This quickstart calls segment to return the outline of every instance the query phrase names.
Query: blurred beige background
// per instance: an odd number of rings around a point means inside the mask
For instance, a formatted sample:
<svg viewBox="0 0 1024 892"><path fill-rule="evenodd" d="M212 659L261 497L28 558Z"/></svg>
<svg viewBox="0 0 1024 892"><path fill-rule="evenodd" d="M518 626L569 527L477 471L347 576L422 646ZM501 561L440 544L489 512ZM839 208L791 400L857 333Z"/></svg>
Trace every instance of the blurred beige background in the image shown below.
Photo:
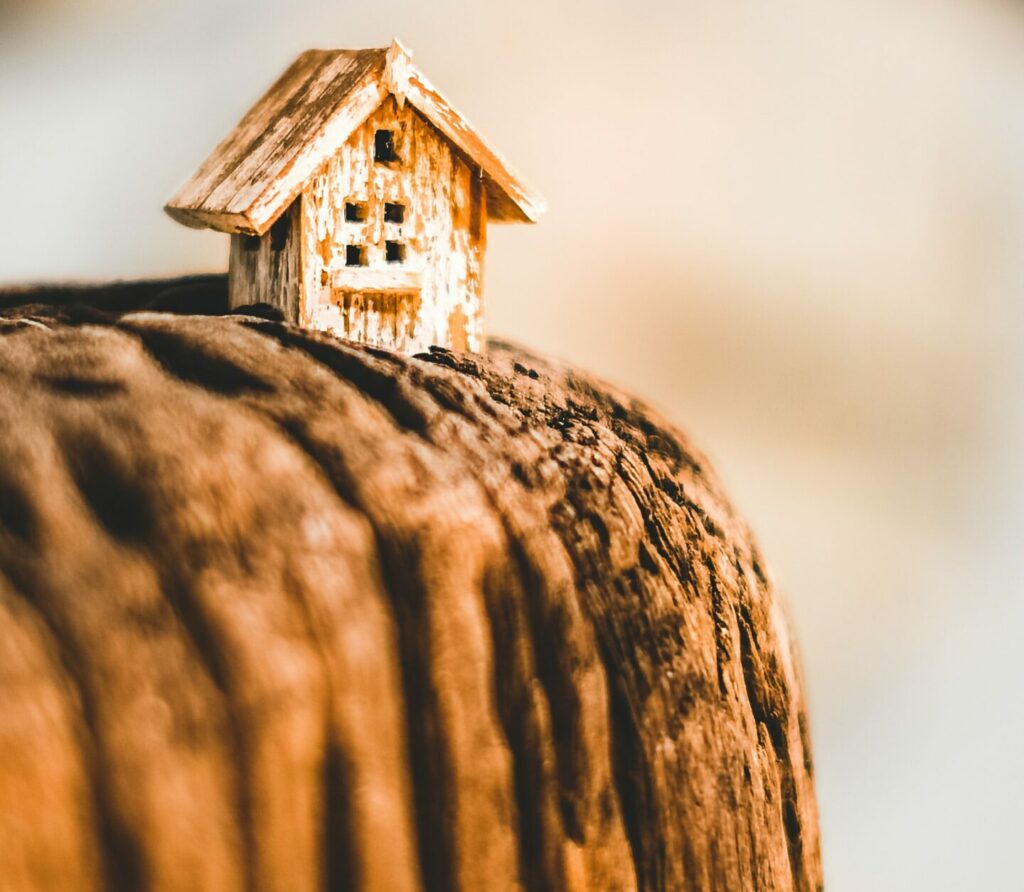
<svg viewBox="0 0 1024 892"><path fill-rule="evenodd" d="M298 51L309 46L381 46L397 33L427 72L548 199L552 210L539 226L492 229L488 264L489 326L495 332L588 366L657 403L708 451L763 542L798 627L809 680L829 890L1021 889L1017 850L1024 825L1024 712L1024 117L1024 4L990 0L659 0L519 0L504 4L380 0L375 4L238 0L0 0L0 280L145 276L226 268L226 237L181 228L159 212L164 201Z"/></svg>

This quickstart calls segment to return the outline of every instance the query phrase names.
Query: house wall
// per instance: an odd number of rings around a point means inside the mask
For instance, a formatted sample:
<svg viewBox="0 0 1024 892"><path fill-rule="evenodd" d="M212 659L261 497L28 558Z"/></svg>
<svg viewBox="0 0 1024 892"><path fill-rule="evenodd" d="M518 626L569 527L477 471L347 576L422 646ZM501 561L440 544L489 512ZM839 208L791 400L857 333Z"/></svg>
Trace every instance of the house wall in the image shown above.
<svg viewBox="0 0 1024 892"><path fill-rule="evenodd" d="M301 203L297 198L263 237L231 235L229 262L229 303L232 308L252 303L268 303L281 309L287 321L298 323L302 282L301 269Z"/></svg>
<svg viewBox="0 0 1024 892"><path fill-rule="evenodd" d="M483 347L482 304L483 257L486 245L486 195L479 174L410 106L400 107L390 96L308 182L301 196L302 271L303 293L299 311L300 323L375 345L411 353L425 350L432 344L479 352ZM387 165L374 160L374 135L379 128L393 131L399 161ZM366 267L346 267L346 245L360 245L366 252ZM401 264L386 262L385 240L405 243L406 257ZM366 204L366 222L346 222L345 205L349 200ZM401 203L406 208L403 224L384 222L385 202ZM408 286L411 278L419 278L419 293Z"/></svg>

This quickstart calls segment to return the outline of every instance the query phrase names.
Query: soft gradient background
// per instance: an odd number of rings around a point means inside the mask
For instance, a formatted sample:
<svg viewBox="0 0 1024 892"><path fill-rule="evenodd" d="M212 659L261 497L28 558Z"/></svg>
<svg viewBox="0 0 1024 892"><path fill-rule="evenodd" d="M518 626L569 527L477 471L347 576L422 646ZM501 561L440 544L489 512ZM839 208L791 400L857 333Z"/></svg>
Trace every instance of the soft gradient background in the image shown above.
<svg viewBox="0 0 1024 892"><path fill-rule="evenodd" d="M809 680L828 887L831 891L1022 889L1018 850L1024 826L1024 647L1024 5L992 0L662 0L658 2L551 0L344 3L237 0L0 0L0 280L135 277L226 268L226 236L183 229L161 214L161 205L299 50L307 47L384 45L397 33L429 74L549 200L551 210L540 226L493 230L487 264L490 330L590 367L657 403L707 449L762 541L798 626Z"/></svg>

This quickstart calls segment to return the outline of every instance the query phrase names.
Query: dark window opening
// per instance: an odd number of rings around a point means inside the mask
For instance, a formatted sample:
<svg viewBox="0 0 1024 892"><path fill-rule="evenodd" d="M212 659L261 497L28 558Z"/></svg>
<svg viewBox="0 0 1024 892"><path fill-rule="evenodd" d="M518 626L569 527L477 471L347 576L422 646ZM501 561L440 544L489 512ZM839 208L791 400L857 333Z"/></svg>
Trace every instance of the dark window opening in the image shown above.
<svg viewBox="0 0 1024 892"><path fill-rule="evenodd" d="M244 235L242 238L242 247L245 252L255 252L259 250L261 241L260 236L250 235Z"/></svg>
<svg viewBox="0 0 1024 892"><path fill-rule="evenodd" d="M366 265L366 251L365 247L358 245L347 245L345 250L346 266L354 267Z"/></svg>
<svg viewBox="0 0 1024 892"><path fill-rule="evenodd" d="M385 222L403 223L405 214L405 205L398 203L389 203L385 203L384 218Z"/></svg>
<svg viewBox="0 0 1024 892"><path fill-rule="evenodd" d="M367 207L366 203L360 202L345 202L344 219L348 222L365 222L367 218Z"/></svg>
<svg viewBox="0 0 1024 892"><path fill-rule="evenodd" d="M387 163L399 160L395 148L393 130L378 130L375 132L374 145L374 157L375 161Z"/></svg>
<svg viewBox="0 0 1024 892"><path fill-rule="evenodd" d="M385 254L387 262L392 263L399 263L404 262L406 255L406 246L404 243L395 241L385 241Z"/></svg>
<svg viewBox="0 0 1024 892"><path fill-rule="evenodd" d="M270 234L271 247L274 252L280 252L286 245L290 231L290 218L286 212L271 226Z"/></svg>

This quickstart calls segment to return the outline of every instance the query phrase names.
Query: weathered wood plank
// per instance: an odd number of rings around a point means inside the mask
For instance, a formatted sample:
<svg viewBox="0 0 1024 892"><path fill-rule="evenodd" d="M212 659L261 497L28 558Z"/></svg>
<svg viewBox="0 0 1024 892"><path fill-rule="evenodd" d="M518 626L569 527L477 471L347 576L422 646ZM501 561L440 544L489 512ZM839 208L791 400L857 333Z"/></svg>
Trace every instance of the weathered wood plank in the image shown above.
<svg viewBox="0 0 1024 892"><path fill-rule="evenodd" d="M344 50L313 50L303 53L251 109L165 207L171 216L189 226L206 226L232 233L262 235L289 205L316 170L341 147L351 134L390 94L415 105L472 164L484 171L493 219L534 222L543 211L543 203L487 142L413 66L410 54L396 42L388 49Z"/></svg>
<svg viewBox="0 0 1024 892"><path fill-rule="evenodd" d="M179 218L198 212L197 220L207 225L223 214L232 231L262 235L297 194L307 176L321 163L324 156L337 150L355 126L380 103L384 95L379 82L385 59L385 50L335 51L314 50L303 53L247 114L168 204L168 211Z"/></svg>
<svg viewBox="0 0 1024 892"><path fill-rule="evenodd" d="M229 263L229 300L231 309L246 305L263 303L278 307L287 321L298 323L302 291L302 259L301 210L300 203L297 199L267 233L260 237L236 235L231 236Z"/></svg>

